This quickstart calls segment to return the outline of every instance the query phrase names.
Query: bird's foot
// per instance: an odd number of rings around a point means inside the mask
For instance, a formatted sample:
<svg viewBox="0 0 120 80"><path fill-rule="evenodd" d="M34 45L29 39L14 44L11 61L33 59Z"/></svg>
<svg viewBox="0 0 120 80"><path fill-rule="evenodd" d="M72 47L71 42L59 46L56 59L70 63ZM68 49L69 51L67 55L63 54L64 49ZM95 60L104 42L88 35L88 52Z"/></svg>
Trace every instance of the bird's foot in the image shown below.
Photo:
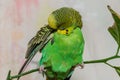
<svg viewBox="0 0 120 80"><path fill-rule="evenodd" d="M84 67L84 63L83 62L80 64L76 65L76 67L80 67L82 70Z"/></svg>
<svg viewBox="0 0 120 80"><path fill-rule="evenodd" d="M39 72L41 73L46 71L44 65L41 65L39 68Z"/></svg>

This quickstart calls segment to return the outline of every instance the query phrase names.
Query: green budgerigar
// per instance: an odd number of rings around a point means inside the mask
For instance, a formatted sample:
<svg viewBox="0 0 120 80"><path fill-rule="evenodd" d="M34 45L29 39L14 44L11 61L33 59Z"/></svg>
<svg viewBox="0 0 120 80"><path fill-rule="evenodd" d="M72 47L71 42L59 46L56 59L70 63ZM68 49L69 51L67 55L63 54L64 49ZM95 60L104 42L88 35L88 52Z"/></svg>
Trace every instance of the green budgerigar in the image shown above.
<svg viewBox="0 0 120 80"><path fill-rule="evenodd" d="M72 8L65 7L58 9L54 11L49 15L48 20L48 25L45 26L41 28L40 29L35 36L30 40L28 44L28 48L26 54L26 61L20 70L19 74L21 73L30 62L35 55L39 50L42 54L42 56L39 62L40 70L41 71L43 71L45 69L46 80L69 80L69 79L73 72L74 68L78 65L82 67L83 65L83 57L84 43L84 39L81 31L82 25L81 14L80 16L79 12Z"/></svg>

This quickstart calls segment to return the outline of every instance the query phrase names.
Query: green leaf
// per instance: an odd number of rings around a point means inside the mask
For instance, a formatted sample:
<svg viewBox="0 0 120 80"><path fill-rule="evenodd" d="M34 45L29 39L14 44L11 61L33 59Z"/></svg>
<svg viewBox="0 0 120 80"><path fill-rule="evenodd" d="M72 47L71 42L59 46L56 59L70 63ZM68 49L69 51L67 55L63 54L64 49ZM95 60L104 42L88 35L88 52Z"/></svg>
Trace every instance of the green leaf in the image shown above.
<svg viewBox="0 0 120 80"><path fill-rule="evenodd" d="M120 15L118 14L113 10L112 10L110 6L108 6L109 11L110 11L115 22L114 23L111 27L108 28L108 30L115 40L117 43L119 47L120 45Z"/></svg>
<svg viewBox="0 0 120 80"><path fill-rule="evenodd" d="M11 73L10 69L7 76L7 79L5 80L12 80L10 75Z"/></svg>

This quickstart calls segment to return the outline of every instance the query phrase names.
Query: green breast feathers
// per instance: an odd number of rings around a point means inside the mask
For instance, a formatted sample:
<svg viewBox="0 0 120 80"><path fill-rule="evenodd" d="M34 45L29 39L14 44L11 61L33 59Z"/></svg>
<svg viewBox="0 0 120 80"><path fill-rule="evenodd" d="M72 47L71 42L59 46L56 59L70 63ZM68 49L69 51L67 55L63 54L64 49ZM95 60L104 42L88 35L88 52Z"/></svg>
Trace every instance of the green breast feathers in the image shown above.
<svg viewBox="0 0 120 80"><path fill-rule="evenodd" d="M65 72L71 68L71 67L76 65L82 63L83 59L82 60L82 56L84 45L84 41L82 33L80 29L78 28L76 28L69 36L67 35L63 35L56 32L53 37L54 42L52 44L52 41L49 41L47 45L46 45L42 51L42 57L40 61L40 65L45 65L45 67L51 67L53 71L58 72Z"/></svg>

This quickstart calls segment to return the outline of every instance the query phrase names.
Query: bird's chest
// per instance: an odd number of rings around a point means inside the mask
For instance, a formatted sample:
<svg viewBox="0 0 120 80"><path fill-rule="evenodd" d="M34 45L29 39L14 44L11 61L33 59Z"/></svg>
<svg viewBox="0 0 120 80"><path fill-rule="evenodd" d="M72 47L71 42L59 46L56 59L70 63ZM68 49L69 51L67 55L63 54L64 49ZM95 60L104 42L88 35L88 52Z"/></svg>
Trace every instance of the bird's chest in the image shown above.
<svg viewBox="0 0 120 80"><path fill-rule="evenodd" d="M78 34L72 33L74 34L66 35L55 34L54 38L54 42L53 46L57 49L61 51L69 51L67 52L72 51L78 50L81 44L81 39L79 34Z"/></svg>

